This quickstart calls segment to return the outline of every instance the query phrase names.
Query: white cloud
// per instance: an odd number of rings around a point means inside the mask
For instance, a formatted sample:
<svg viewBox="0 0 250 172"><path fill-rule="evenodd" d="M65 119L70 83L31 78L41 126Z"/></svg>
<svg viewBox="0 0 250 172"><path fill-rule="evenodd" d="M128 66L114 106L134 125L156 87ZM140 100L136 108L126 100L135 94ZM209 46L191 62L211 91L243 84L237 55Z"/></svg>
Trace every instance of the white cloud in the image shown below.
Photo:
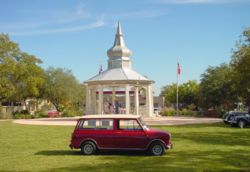
<svg viewBox="0 0 250 172"><path fill-rule="evenodd" d="M120 20L127 19L131 20L132 19L140 19L153 18L165 15L169 12L165 10L137 10L139 11L134 11L119 13L111 13L113 14L105 13L107 14L102 14L102 17L107 19L108 20L112 20L112 23L115 19L115 21Z"/></svg>
<svg viewBox="0 0 250 172"><path fill-rule="evenodd" d="M98 20L90 15L86 9L85 4L79 4L74 8L64 9L34 10L16 11L24 16L21 20L16 21L12 21L0 23L0 32L10 33L14 35L32 35L50 33L73 32L80 30L90 29L95 27L99 27L105 23L101 19ZM91 24L87 24L83 25L82 22L87 23L93 23ZM74 27L71 26L74 25Z"/></svg>
<svg viewBox="0 0 250 172"><path fill-rule="evenodd" d="M105 25L104 21L102 20L98 20L93 23L82 25L70 27L63 27L59 28L45 29L35 30L21 31L11 32L7 33L10 34L12 36L27 36L36 35L53 34L66 33L73 32L77 32L86 30L100 27Z"/></svg>
<svg viewBox="0 0 250 172"><path fill-rule="evenodd" d="M21 20L11 21L3 23L0 23L0 32L9 33L10 35L17 36L37 35L54 34L63 33L76 32L95 28L100 27L105 25L104 21L110 21L128 19L137 19L152 18L161 16L166 15L168 11L164 10L154 10L150 9L134 11L125 11L122 13L113 13L101 14L100 11L95 14L90 14L86 7L86 4L80 3L73 8L59 9L41 9L39 10L27 9L19 11L17 12L23 15L22 16Z"/></svg>

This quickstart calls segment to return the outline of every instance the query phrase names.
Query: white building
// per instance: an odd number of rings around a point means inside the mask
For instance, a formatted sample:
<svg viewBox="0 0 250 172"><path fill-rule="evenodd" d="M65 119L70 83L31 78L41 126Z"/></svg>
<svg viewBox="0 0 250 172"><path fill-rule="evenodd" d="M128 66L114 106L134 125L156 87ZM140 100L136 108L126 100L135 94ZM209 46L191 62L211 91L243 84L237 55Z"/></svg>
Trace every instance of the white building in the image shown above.
<svg viewBox="0 0 250 172"><path fill-rule="evenodd" d="M119 113L133 114L137 115L148 116L153 116L153 92L152 87L153 81L133 70L132 65L130 58L132 52L126 47L123 36L120 24L118 23L114 44L107 52L108 58L108 69L91 78L85 82L87 90L86 97L86 114L101 114L114 113L113 106L119 102L120 106L119 109Z"/></svg>

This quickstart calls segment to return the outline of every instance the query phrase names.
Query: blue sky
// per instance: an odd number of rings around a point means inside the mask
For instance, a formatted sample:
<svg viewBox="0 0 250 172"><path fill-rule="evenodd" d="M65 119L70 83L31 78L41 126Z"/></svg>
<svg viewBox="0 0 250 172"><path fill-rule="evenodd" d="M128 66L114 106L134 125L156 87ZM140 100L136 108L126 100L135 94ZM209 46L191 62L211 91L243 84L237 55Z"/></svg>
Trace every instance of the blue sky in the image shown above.
<svg viewBox="0 0 250 172"><path fill-rule="evenodd" d="M113 44L115 33L115 25L118 19L121 23L127 47L133 52L131 59L133 62L133 68L140 73L145 75L156 82L154 86L155 95L159 94L162 86L176 82L176 61L178 57L182 72L180 78L180 82L185 82L189 80L195 80L199 81L201 74L210 66L216 66L224 62L229 62L232 51L243 30L250 26L250 0L125 0L25 0L0 0L0 32L8 33L13 41L19 43L21 49L40 58L43 62L42 66L46 68L50 66L65 68L70 69L79 81L83 82L98 73L100 64L106 69L108 59L106 52Z"/></svg>

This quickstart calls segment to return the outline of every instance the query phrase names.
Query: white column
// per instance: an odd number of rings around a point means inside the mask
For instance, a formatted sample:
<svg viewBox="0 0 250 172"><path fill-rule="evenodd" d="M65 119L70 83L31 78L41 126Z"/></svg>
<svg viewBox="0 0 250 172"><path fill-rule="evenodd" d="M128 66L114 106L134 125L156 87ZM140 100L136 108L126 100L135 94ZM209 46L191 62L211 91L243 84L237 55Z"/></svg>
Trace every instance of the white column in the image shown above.
<svg viewBox="0 0 250 172"><path fill-rule="evenodd" d="M86 114L90 114L90 90L89 86L86 86Z"/></svg>
<svg viewBox="0 0 250 172"><path fill-rule="evenodd" d="M129 89L129 85L126 85L126 94L125 92L126 96L126 114L129 114L130 112L130 100Z"/></svg>
<svg viewBox="0 0 250 172"><path fill-rule="evenodd" d="M139 100L138 87L135 87L134 94L134 103L135 107L134 112L135 115L139 115Z"/></svg>
<svg viewBox="0 0 250 172"><path fill-rule="evenodd" d="M146 100L147 114L150 118L151 117L153 116L153 103L152 90L151 85L148 85L147 87L146 96Z"/></svg>
<svg viewBox="0 0 250 172"><path fill-rule="evenodd" d="M91 110L92 114L96 114L96 88L93 88L91 91Z"/></svg>
<svg viewBox="0 0 250 172"><path fill-rule="evenodd" d="M98 114L103 114L103 87L101 86L99 86L98 91L99 91L98 98Z"/></svg>
<svg viewBox="0 0 250 172"><path fill-rule="evenodd" d="M115 87L112 87L112 105L116 104L115 103Z"/></svg>
<svg viewBox="0 0 250 172"><path fill-rule="evenodd" d="M153 89L153 85L150 85L151 89L151 108L152 106L151 111L151 116L155 116L154 111L154 96Z"/></svg>

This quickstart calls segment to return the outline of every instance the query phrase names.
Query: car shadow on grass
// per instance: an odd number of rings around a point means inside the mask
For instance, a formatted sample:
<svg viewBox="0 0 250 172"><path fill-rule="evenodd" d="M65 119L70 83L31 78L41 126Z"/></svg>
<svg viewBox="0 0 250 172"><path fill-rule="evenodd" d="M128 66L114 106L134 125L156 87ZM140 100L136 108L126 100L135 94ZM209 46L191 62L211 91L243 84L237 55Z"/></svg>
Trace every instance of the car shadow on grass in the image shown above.
<svg viewBox="0 0 250 172"><path fill-rule="evenodd" d="M37 155L52 156L61 156L70 155L74 155L78 156L82 154L81 153L80 151L66 150L42 150L44 151L40 151L34 154Z"/></svg>
<svg viewBox="0 0 250 172"><path fill-rule="evenodd" d="M148 152L144 151L130 151L126 150L120 151L120 150L115 151L111 150L109 151L99 151L93 156L117 156L115 155L124 156L147 156L149 155ZM53 156L63 156L67 155L80 156L85 156L80 152L82 151L66 150L43 150L45 151L40 151L34 154L36 155Z"/></svg>

